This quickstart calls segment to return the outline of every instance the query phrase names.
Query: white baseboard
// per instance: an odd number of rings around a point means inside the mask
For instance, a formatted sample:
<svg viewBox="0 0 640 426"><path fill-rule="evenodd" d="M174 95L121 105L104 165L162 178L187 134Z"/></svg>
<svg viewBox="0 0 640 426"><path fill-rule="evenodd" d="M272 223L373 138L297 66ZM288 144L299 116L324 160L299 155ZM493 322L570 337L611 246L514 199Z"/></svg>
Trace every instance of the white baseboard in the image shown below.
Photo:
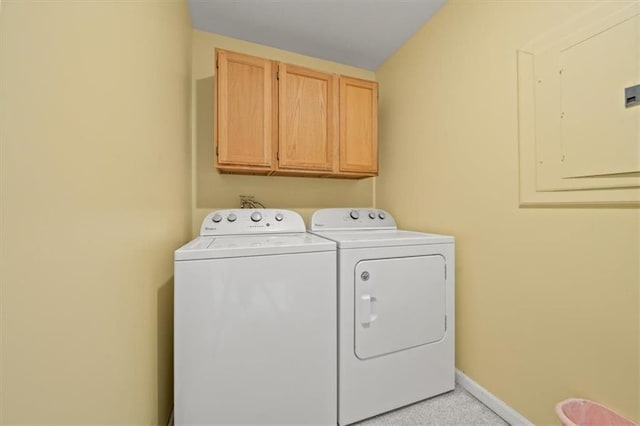
<svg viewBox="0 0 640 426"><path fill-rule="evenodd" d="M534 426L534 424L494 395L466 375L461 371L456 368L456 382L463 388L511 425Z"/></svg>

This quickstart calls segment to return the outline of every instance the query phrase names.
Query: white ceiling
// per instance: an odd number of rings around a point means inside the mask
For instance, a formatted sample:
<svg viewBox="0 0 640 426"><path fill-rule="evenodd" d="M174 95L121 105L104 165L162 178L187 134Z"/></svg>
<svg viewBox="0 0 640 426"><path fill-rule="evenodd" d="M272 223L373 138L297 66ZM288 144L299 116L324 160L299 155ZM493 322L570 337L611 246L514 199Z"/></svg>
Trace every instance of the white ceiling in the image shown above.
<svg viewBox="0 0 640 426"><path fill-rule="evenodd" d="M274 47L374 71L407 40L444 4L446 0L188 0L193 28Z"/></svg>

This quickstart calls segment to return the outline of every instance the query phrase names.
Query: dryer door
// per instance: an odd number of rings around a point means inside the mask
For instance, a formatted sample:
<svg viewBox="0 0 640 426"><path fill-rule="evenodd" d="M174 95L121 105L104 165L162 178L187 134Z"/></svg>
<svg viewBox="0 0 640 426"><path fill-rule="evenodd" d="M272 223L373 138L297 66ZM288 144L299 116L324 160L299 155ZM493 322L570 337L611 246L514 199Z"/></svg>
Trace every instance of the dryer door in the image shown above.
<svg viewBox="0 0 640 426"><path fill-rule="evenodd" d="M445 334L445 258L439 254L413 257L367 260L359 262L355 268L355 353L358 358L365 359L383 355L435 342L443 338Z"/></svg>

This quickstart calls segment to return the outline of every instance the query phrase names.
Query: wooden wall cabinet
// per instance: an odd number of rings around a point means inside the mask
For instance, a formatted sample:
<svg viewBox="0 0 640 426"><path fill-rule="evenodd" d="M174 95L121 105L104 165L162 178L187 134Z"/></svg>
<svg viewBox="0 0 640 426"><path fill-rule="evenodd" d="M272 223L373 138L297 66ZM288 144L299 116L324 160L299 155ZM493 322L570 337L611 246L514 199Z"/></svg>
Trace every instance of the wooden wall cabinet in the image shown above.
<svg viewBox="0 0 640 426"><path fill-rule="evenodd" d="M377 83L358 79L341 76L339 92L340 106L340 139L339 162L339 172L346 173L359 173L367 175L377 175L378 168L377 147L377 110L378 88Z"/></svg>
<svg viewBox="0 0 640 426"><path fill-rule="evenodd" d="M296 66L280 63L278 75L278 89L279 99L278 106L279 122L277 166L276 172L285 172L290 170L332 173L334 161L334 149L337 144L337 108L335 96L336 76Z"/></svg>
<svg viewBox="0 0 640 426"><path fill-rule="evenodd" d="M234 173L269 174L272 170L277 147L276 76L275 64L270 60L224 51L217 51L216 98L215 130L217 135L216 142L216 166L220 171Z"/></svg>
<svg viewBox="0 0 640 426"><path fill-rule="evenodd" d="M215 119L216 137L216 167L224 173L335 177L359 178L377 175L377 83L325 73L297 66L230 52L218 50L216 81L217 94Z"/></svg>

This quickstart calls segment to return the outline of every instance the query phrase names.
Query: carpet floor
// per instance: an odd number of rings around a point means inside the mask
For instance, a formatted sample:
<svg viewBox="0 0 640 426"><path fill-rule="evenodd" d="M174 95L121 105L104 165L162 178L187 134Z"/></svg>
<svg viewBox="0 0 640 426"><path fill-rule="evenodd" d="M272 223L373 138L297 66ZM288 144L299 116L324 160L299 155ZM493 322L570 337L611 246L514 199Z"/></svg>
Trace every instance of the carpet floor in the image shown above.
<svg viewBox="0 0 640 426"><path fill-rule="evenodd" d="M509 424L466 391L457 385L454 391L423 401L356 423L359 426L401 426L418 425L422 426L429 425L474 426L503 426Z"/></svg>

